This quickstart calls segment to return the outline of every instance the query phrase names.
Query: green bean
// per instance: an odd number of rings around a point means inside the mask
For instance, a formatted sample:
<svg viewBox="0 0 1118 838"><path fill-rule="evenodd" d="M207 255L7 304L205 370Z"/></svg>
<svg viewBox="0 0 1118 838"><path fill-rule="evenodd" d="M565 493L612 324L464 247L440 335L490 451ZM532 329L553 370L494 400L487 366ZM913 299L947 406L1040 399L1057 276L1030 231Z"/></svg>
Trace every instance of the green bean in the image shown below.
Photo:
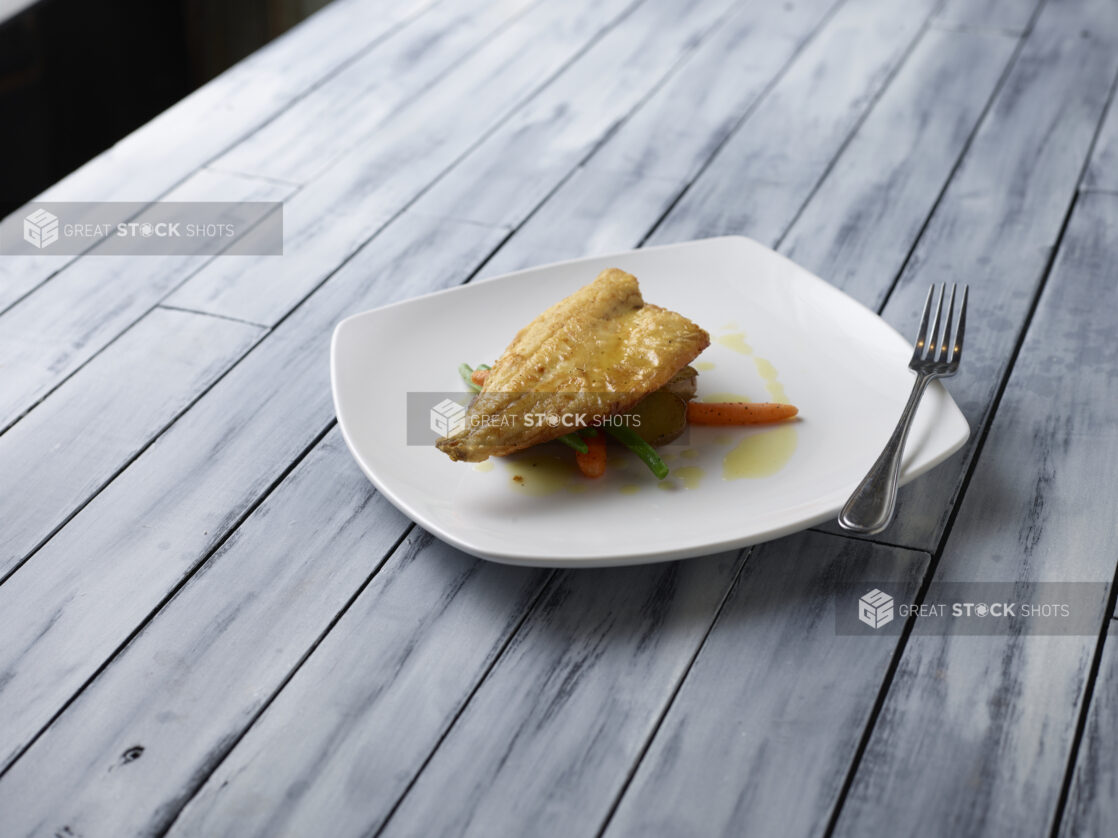
<svg viewBox="0 0 1118 838"><path fill-rule="evenodd" d="M628 426L605 424L602 428L640 458L658 479L663 479L669 474L669 468L659 456L653 447Z"/></svg>
<svg viewBox="0 0 1118 838"><path fill-rule="evenodd" d="M461 363L458 368L460 375L468 387L475 392L481 392L482 388L472 381L471 376L473 370L467 363Z"/></svg>
<svg viewBox="0 0 1118 838"><path fill-rule="evenodd" d="M563 443L580 453L588 453L589 449L586 443L580 437L577 433L572 432L564 435L557 438L558 441Z"/></svg>

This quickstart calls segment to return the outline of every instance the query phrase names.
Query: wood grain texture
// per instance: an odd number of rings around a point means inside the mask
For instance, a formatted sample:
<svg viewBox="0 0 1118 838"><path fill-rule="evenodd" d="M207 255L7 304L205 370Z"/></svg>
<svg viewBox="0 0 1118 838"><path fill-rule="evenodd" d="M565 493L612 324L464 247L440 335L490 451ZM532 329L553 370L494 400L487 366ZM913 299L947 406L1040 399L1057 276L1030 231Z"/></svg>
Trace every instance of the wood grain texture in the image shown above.
<svg viewBox="0 0 1118 838"><path fill-rule="evenodd" d="M1113 759L1113 744L1118 738L1118 622L1111 620L1106 637L1099 670L1073 775L1067 805L1060 824L1059 835L1063 838L1090 835L1112 835L1118 833L1118 770Z"/></svg>
<svg viewBox="0 0 1118 838"><path fill-rule="evenodd" d="M1076 603L1102 626L1109 619L1107 591L1116 571L1112 545L1118 542L1118 524L1111 513L1118 480L1112 469L1099 467L1118 460L1118 353L1110 320L1097 315L1118 305L1111 267L1118 245L1118 196L1087 192L1078 201L1054 269L1029 329L934 579L945 581L1070 581L1099 583L1097 601ZM1051 828L1098 636L1045 636L1030 633L1023 619L1012 636L921 635L917 620L838 822L837 836L861 836L881 822L904 823L912 835L1028 834Z"/></svg>
<svg viewBox="0 0 1118 838"><path fill-rule="evenodd" d="M880 308L960 156L1011 57L1016 41L1003 35L949 31L928 30L783 238L779 251L873 309Z"/></svg>
<svg viewBox="0 0 1118 838"><path fill-rule="evenodd" d="M334 324L349 313L460 282L495 246L504 234L474 225L404 216L285 322L267 337L0 587L0 716L0 769L7 764L182 579L207 555L333 421L327 347Z"/></svg>
<svg viewBox="0 0 1118 838"><path fill-rule="evenodd" d="M148 443L252 346L263 331L258 327L184 312L156 310L142 320L0 438L0 520L4 521L0 543L0 581Z"/></svg>
<svg viewBox="0 0 1118 838"><path fill-rule="evenodd" d="M747 4L715 29L678 70L658 89L518 228L513 236L484 267L484 276L492 276L547 262L635 247L788 62L795 56L833 7L831 0L815 0L793 4Z"/></svg>
<svg viewBox="0 0 1118 838"><path fill-rule="evenodd" d="M361 834L370 827L368 812L370 795L376 790L376 800L408 779L407 775L378 780L376 774L366 784L356 787L350 778L356 773L367 775L373 769L355 764L355 754L373 750L358 751L355 746L335 755L327 750L343 740L344 720L323 731L312 731L299 737L327 755L327 768L312 778L306 775L307 759L294 754L288 762L277 730L288 730L302 718L319 718L319 714L306 712L307 703L315 701L301 690L287 702L286 695L280 699L288 709L273 722L267 716L262 727L249 733L243 752L239 747L204 789L197 804L185 811L182 834L230 829L236 832L275 832L284 823L292 824L291 835L330 814L332 826L344 833L351 831ZM861 694L863 716L869 711L888 660L887 651ZM639 201L623 201L620 210L611 214L612 225L634 225L643 212ZM291 803L270 811L267 818L252 818L252 801L293 799ZM398 725L381 718L378 725L361 730L361 741L374 741ZM509 244L526 257L538 247L531 239L521 244L518 233ZM862 728L852 726L849 737L851 744L845 756L848 760ZM339 801L338 788L353 789L354 802ZM321 663L321 671L349 671L347 665ZM446 824L423 824L419 828L440 831ZM582 228L565 229L577 243ZM477 822L492 826L492 819L482 814ZM589 224L585 226L588 235L601 234ZM610 763L596 776L609 777ZM274 765L285 759L284 770L276 772ZM920 558L919 571L927 559ZM635 189L643 188L629 179Z"/></svg>
<svg viewBox="0 0 1118 838"><path fill-rule="evenodd" d="M480 276L487 278L552 262L633 248L671 203L685 184L677 179L656 177L633 171L601 171L596 165L578 168L563 184L509 239L484 267ZM603 206L613 207L603 216Z"/></svg>
<svg viewBox="0 0 1118 838"><path fill-rule="evenodd" d="M418 212L440 213L488 224L513 226L523 220L630 112L685 60L726 14L731 4L724 0L704 0L683 6L670 0L648 0L618 28L610 32L528 104L509 119L416 202Z"/></svg>
<svg viewBox="0 0 1118 838"><path fill-rule="evenodd" d="M159 615L121 654L109 670L78 698L0 782L0 832L6 835L49 834L64 827L83 835L157 834L175 813L175 799L189 789L193 775L213 764L309 647L402 535L409 522L374 492L359 470L346 463L348 455L337 431L325 439ZM54 777L46 789L39 783L45 769ZM129 751L142 751L142 761L128 758Z"/></svg>
<svg viewBox="0 0 1118 838"><path fill-rule="evenodd" d="M1107 115L1101 129L1089 164L1082 182L1082 187L1088 189L1118 191L1118 107L1112 98Z"/></svg>
<svg viewBox="0 0 1118 838"><path fill-rule="evenodd" d="M649 239L656 244L727 234L747 235L765 243L774 242L794 218L850 133L854 130L896 68L902 63L935 4L930 1L883 5L872 0L853 0L844 4L720 150Z"/></svg>
<svg viewBox="0 0 1118 838"><path fill-rule="evenodd" d="M177 821L169 836L302 836L316 834L326 822L332 836L367 835L380 824L450 726L515 629L530 600L549 577L548 571L499 565L473 559L415 529L252 729L218 768Z"/></svg>
<svg viewBox="0 0 1118 838"><path fill-rule="evenodd" d="M1026 30L1042 0L984 0L980 3L973 0L946 0L934 18L937 23L952 27L980 28L996 30L1020 35Z"/></svg>
<svg viewBox="0 0 1118 838"><path fill-rule="evenodd" d="M336 429L312 452L92 686L83 693L0 781L0 832L6 835L47 834L64 826L81 835L159 835L368 577L372 575L411 523L376 493L351 459ZM344 670L315 670L300 677L315 696L345 673L364 673L366 691L345 698L333 691L329 706L350 724L379 692L397 709L393 731L398 745L419 744L403 720L417 723L444 701L453 709L492 658L546 576L546 572L494 567L417 536L400 548L329 643L347 637ZM347 767L391 776L399 768L384 761L380 747ZM292 726L280 738L288 755L309 753L286 745L302 736ZM401 618L422 599L428 606L405 621L411 631L401 631ZM229 834L246 834L229 818L222 829ZM220 822L193 834L217 835ZM53 775L48 788L40 787L44 771ZM258 834L278 834L268 824ZM308 721L305 704L295 712ZM248 823L266 813L254 810Z"/></svg>
<svg viewBox="0 0 1118 838"><path fill-rule="evenodd" d="M636 172L690 182L771 84L817 32L821 25L831 25L832 15L846 3L829 0L800 0L794 3L768 4L744 4L717 26L713 32L672 76L596 151L592 163L603 171ZM834 25L843 25L841 14Z"/></svg>
<svg viewBox="0 0 1118 838"><path fill-rule="evenodd" d="M883 317L906 335L914 335L929 284L967 282L971 290L966 351L961 371L946 385L971 425L972 435L961 452L900 492L895 523L879 537L889 542L931 551L939 544L982 428L988 423L990 410L1067 214L1118 67L1118 18L1108 0L1053 0L1046 5L915 250L884 311Z"/></svg>
<svg viewBox="0 0 1118 838"><path fill-rule="evenodd" d="M337 0L211 81L38 196L39 201L152 201L165 195L211 159L277 115L356 56L371 48L431 5L433 0ZM77 257L44 255L0 260L0 312ZM17 211L0 224L22 224L22 214Z"/></svg>
<svg viewBox="0 0 1118 838"><path fill-rule="evenodd" d="M629 568L564 572L546 593L432 757L384 829L382 835L512 835L561 836L594 834L655 722L665 706L711 622L742 557L729 553L669 564Z"/></svg>
<svg viewBox="0 0 1118 838"><path fill-rule="evenodd" d="M366 52L255 132L248 141L238 144L212 162L213 168L307 184L356 144L378 142L377 129L400 108L422 94L426 88L457 68L458 63L494 38L501 29L538 0L457 0L438 4L375 49Z"/></svg>
<svg viewBox="0 0 1118 838"><path fill-rule="evenodd" d="M386 834L822 835L877 700L885 703L837 826L843 835L1048 833L1075 733L1098 637L911 637L887 696L881 694L897 638L837 636L829 596L848 584L893 580L907 595L927 572L926 553L814 532L757 548L716 622L715 613L742 559L725 555L676 565L555 575L537 601L546 573L476 562L417 531L380 564L407 524L362 479L330 426L327 336L345 314L462 282L505 240L506 230L445 219L461 215L521 226L484 270L491 274L543 261L635 245L729 137L700 180L723 179L704 204L687 191L665 225L713 232L747 208L746 227L778 238L797 219L782 248L871 303L884 299L1009 56L1005 26L919 31L932 6L851 0L829 14L823 0L747 4L720 21L697 17L689 37L666 32L683 10L643 5L535 5L475 51L472 6L445 7L464 26L444 39L426 14L359 60L361 67L300 112L327 121L380 90L388 106L414 83L416 102L337 130L310 130L332 156L316 163L278 127L254 140L310 173L289 268L216 260L198 276L196 300L283 321L0 587L0 834L115 835L370 834L387 821ZM1118 70L1118 20L1104 0L1049 0L922 238L885 315L908 330L927 281L971 272L977 283L963 384L987 413L1007 374L1009 383L935 578L1095 578L1104 592L1113 575L1116 415L1112 275L1118 196L1084 191L1013 373L1008 368ZM82 258L37 293L82 268L91 276L21 323L74 341L56 381L80 370L9 433L64 401L80 416L123 409L90 370L111 369L132 334L174 313L158 309L134 326L147 277L93 270ZM1107 648L1062 829L1112 831L1114 791L1106 754L1114 730ZM150 439L160 407L208 381L159 379L118 429ZM485 192L491 143L519 166L526 193L498 206L508 183ZM658 79L637 78L648 97L603 102L564 79L615 90L635 67L667 67ZM943 500L929 494L904 522L933 521L910 542L938 546L948 521ZM415 79L379 80L425 32L434 38ZM90 453L77 475L107 474L128 440ZM42 522L92 488L88 482L45 496ZM632 50L634 19L664 52L654 60ZM122 297L94 300L93 277L120 279ZM384 222L435 182L445 196ZM1110 127L1105 127L1091 168L1104 173ZM43 450L29 441L18 462L28 474ZM11 339L35 357L34 329ZM200 377L203 357L181 359ZM252 166L252 137L238 148Z"/></svg>
<svg viewBox="0 0 1118 838"><path fill-rule="evenodd" d="M1014 42L1003 35L930 31L923 37L859 129L785 237L780 251L867 303L881 302L904 261L1009 59ZM770 75L795 47L794 37L806 38L816 18L798 18L799 32L787 31L787 42L768 37L769 28L744 15L721 28L679 74L632 117L520 227L483 270L483 276L493 276L535 264L635 246L670 205L710 150L701 126L717 137L734 123L725 113L744 111L767 81L760 71L761 56L768 58ZM718 107L705 127L701 118L682 123L675 115L701 87L707 89L709 98L720 103L732 93L739 97L732 107ZM722 211L714 206L688 210L702 219ZM751 31L766 45L751 50ZM737 84L741 77L754 80L754 89ZM744 67L734 65L734 58L750 56ZM772 23L791 24L786 14Z"/></svg>
<svg viewBox="0 0 1118 838"><path fill-rule="evenodd" d="M213 260L235 262L251 257L200 255L130 256L98 256L96 247L89 257L83 258L0 316L0 355L4 360L4 385L0 390L0 429L6 428L150 310L168 292L202 266ZM277 201L290 193L291 187L235 175L201 171L173 191L167 199L186 201ZM275 265L279 257L256 257ZM9 257L9 263L23 257Z"/></svg>
<svg viewBox="0 0 1118 838"><path fill-rule="evenodd" d="M281 264L259 260L232 263L227 260L208 266L168 300L173 305L265 324L275 324L419 194L596 40L634 8L634 0L579 1L540 4L516 20L447 77L385 124L372 143L355 148L285 204L285 256Z"/></svg>
<svg viewBox="0 0 1118 838"><path fill-rule="evenodd" d="M930 558L925 554L819 534L802 534L756 548L636 772L604 836L756 835L819 836L838 800L846 770L854 755L898 642L897 634L839 635L836 630L835 607L856 608L858 595L881 584L901 602L915 595ZM835 600L835 592L853 590L848 602Z"/></svg>

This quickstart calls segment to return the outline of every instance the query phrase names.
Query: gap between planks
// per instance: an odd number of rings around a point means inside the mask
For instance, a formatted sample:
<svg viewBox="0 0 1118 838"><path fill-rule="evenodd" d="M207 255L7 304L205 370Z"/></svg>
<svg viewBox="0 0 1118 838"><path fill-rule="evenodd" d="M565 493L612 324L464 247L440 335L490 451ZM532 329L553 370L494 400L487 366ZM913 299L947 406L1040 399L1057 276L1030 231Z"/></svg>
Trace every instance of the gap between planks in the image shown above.
<svg viewBox="0 0 1118 838"><path fill-rule="evenodd" d="M227 539L232 533L236 531L236 529L239 525L240 522L235 522L237 523L234 523L233 527L225 536L219 543L214 546L213 550L211 550L199 565L200 566L204 565L205 562L208 558L215 550L220 549L221 544L223 544L225 539ZM91 681L107 666L111 663L112 658L110 658L110 660L105 663L94 675L90 680ZM132 639L135 635L135 632L127 638L125 642L122 646L121 648L122 648L128 644ZM252 513L253 509L255 509L258 504L254 504L245 514L246 516ZM182 586L178 586L168 595L168 599L173 596L174 596L175 592ZM262 495L260 499L261 501L269 495L271 491L271 489L270 489L266 491L264 495ZM468 281L473 278L474 275L476 274L477 270L480 270L480 265L479 268L474 271L469 277L467 277L466 281ZM151 616L153 617L160 610L162 606L165 602L159 605L156 610ZM296 466L299 461L301 461L302 457L301 457L291 464L291 468L294 468L295 464ZM284 477L282 474L276 485L284 479ZM141 629L145 626L142 625L136 630L138 631L143 630ZM493 252L495 252L500 248L495 248ZM83 689L84 691L84 685L80 691L79 689L79 694ZM114 653L113 658L115 658L116 653ZM145 621L144 625L148 623ZM68 706L70 702L68 702L67 705ZM47 726L48 728L49 726L49 722ZM56 716L54 718L57 718L57 714ZM65 707L62 709L65 710ZM336 272L337 268L335 268ZM313 445L309 447L313 447ZM24 752L26 749L25 747ZM185 579L184 582L186 581ZM76 694L75 697L76 699ZM73 700L72 698L71 701ZM52 720L53 723L53 718Z"/></svg>
<svg viewBox="0 0 1118 838"><path fill-rule="evenodd" d="M915 601L918 606L924 602L971 481L974 475L996 414L1008 385L1014 368L1062 246L1065 235L1082 190L1076 190L1072 196L1023 323L991 404L988 421L981 430L971 459L965 471L956 499L935 549ZM1083 705L1069 752L1068 762L1051 830L1053 837L1057 833L1066 805L1080 743L1089 710L1106 638L1107 627L1112 619L1116 619L1115 606L1118 589L1118 567L1110 591L1109 605L1100 627L1099 638L1084 691ZM871 716L824 835L829 838L834 834L845 800L851 788L910 638L916 621L914 617L905 626ZM1110 86L1106 105L1102 110L1076 182L1080 183L1091 162L1096 144L1118 84L1117 75ZM999 86L1008 74L1043 7L1043 3L1037 7Z"/></svg>
<svg viewBox="0 0 1118 838"><path fill-rule="evenodd" d="M157 308L187 313L199 316L211 317L231 322L257 327L263 330L268 331L271 327L264 324L213 312L209 312L163 303L158 303L153 309ZM93 355L90 360L97 356Z"/></svg>
<svg viewBox="0 0 1118 838"><path fill-rule="evenodd" d="M151 611L126 637L49 719L12 757L6 766L0 769L0 780L18 763L23 756L87 689L143 631L189 582L194 577L237 531L240 527L287 477L296 469L333 428L335 421L325 427L275 479L231 524L199 560L189 573L183 575L160 600ZM377 568L383 564L383 556Z"/></svg>
<svg viewBox="0 0 1118 838"><path fill-rule="evenodd" d="M502 656L503 652L516 636L520 628L523 624L533 612L536 605L539 601L550 588L556 575L556 571L552 571L521 618L516 627L510 634L503 645L501 649L491 662L482 676L462 705L459 709L457 714L440 737L434 748L430 751L420 768L411 779L406 788L389 810L384 820L384 824L388 823L416 781L423 774L423 769L438 750L438 746L454 727L454 723L468 705L471 697L485 682L491 669L495 666ZM669 72L657 85L638 101L637 105L611 130L605 134L577 164L571 168L567 175L562 178L557 185L544 196L528 215L528 216L513 228L509 230L509 236L513 235L534 212L540 207L546 204L555 191L559 189L583 164L586 160L593 156L598 150L620 126L626 120L644 104L662 85L666 83L671 74L688 59L686 55L675 64ZM715 623L725 603L732 592L739 578L745 563L743 560L737 571L733 576L726 588L723 592L717 608L715 610L701 640L690 657L684 672L674 687L668 700L664 706L656 725L661 721L671 705L671 699L676 693L686 678L686 674L690 671L690 667L701 650L704 643ZM739 124L751 113L757 102L761 101L768 90L779 81L788 67L792 65L797 57L811 39L807 38L798 48L776 76L765 89L765 90L750 107L746 112ZM486 258L480 262L477 266L467 277L462 284L466 284L477 276L492 257L501 250L507 240L507 236L498 246L494 248ZM837 8L842 5L843 0L839 0L831 9L828 13L820 22L815 31L821 29L834 13ZM626 779L626 786L639 765L639 758L633 764L629 778ZM623 790L613 802L610 808L610 815L618 804L623 794ZM283 685L281 685L268 700L268 704L275 700L276 696L282 691ZM645 743L641 751L642 755L651 743L653 737L649 736ZM243 731L240 738L244 736L252 726L251 722ZM186 800L179 810L179 814L185 809L190 800ZM341 617L345 609L331 622L331 627ZM708 158L716 153L717 149L713 149L708 152ZM266 706L254 717L254 721L264 712ZM316 286L304 299L309 298L319 286ZM335 272L343 267L345 262L334 269L331 273ZM284 682L285 685L295 673L293 671ZM375 234L362 247L362 248L375 239ZM210 775L218 768L219 763L213 766ZM300 665L305 661L309 654L300 659ZM377 567L383 566L383 563L387 555L391 555L391 550L382 560L381 565ZM414 214L422 216L427 214L419 211ZM168 826L164 833L173 826L173 820ZM354 595L347 607L356 599L356 595ZM739 553L739 556L748 553L748 547L743 553ZM366 586L372 579L374 574L366 581ZM227 754L232 752L233 748L229 747ZM480 226L491 227L491 225L478 224ZM730 131L727 136L732 135L733 131ZM696 177L698 172L691 176ZM604 831L605 824L601 827ZM855 125L854 131L858 130ZM200 789L204 783L199 785ZM903 65L903 61L898 63ZM479 222L469 222L477 224ZM352 256L357 256L355 252ZM499 229L508 229L502 227ZM324 632L323 637L327 634ZM411 528L407 531L410 532Z"/></svg>

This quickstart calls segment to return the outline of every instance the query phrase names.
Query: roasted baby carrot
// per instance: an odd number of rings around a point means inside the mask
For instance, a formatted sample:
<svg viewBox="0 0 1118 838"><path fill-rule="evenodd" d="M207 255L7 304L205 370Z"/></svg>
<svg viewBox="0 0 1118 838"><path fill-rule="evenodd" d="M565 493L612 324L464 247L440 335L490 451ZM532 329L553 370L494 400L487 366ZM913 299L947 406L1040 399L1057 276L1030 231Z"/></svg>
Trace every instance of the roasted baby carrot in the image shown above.
<svg viewBox="0 0 1118 838"><path fill-rule="evenodd" d="M687 406L687 418L690 423L700 425L744 425L770 423L791 418L797 415L799 409L792 405L777 403L721 402L709 403L690 401Z"/></svg>
<svg viewBox="0 0 1118 838"><path fill-rule="evenodd" d="M607 456L605 435L600 433L583 437L587 449L586 453L576 452L576 461L581 472L585 476L591 478L598 478L604 475L606 468Z"/></svg>

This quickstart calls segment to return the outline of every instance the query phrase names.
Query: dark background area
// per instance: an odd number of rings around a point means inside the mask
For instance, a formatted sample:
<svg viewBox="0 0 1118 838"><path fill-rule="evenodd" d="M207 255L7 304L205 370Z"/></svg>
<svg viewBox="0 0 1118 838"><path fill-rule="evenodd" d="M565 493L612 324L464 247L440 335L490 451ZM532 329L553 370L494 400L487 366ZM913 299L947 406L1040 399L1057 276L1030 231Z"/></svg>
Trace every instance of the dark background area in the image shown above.
<svg viewBox="0 0 1118 838"><path fill-rule="evenodd" d="M329 2L325 0L41 0L0 24L0 217L6 215L180 99Z"/></svg>

